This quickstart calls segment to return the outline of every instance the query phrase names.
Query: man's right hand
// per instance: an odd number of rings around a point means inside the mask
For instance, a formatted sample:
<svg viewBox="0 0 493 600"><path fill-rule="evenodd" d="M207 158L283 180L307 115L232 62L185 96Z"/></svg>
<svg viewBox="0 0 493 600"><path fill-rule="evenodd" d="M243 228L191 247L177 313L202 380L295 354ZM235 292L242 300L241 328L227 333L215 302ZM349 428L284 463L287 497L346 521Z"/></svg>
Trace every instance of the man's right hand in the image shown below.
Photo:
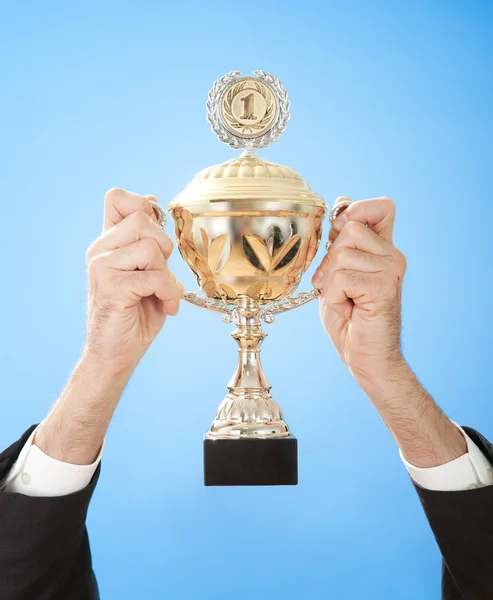
<svg viewBox="0 0 493 600"><path fill-rule="evenodd" d="M63 462L80 465L90 465L99 453L106 431L124 388L133 371L164 324L167 315L176 315L184 289L168 269L167 260L174 245L158 224L151 202L157 200L151 196L144 196L114 188L106 194L105 200L103 234L91 245L87 253L89 280L88 324L87 339L83 354L63 392L36 434L34 442L44 453Z"/></svg>
<svg viewBox="0 0 493 600"><path fill-rule="evenodd" d="M184 289L168 268L167 261L173 248L172 241L158 224L151 202L157 200L152 196L143 196L115 188L106 193L105 199L103 233L87 250L89 288L87 340L84 355L105 364L108 369L115 372L132 371L136 366L163 326L167 315L176 315Z"/></svg>

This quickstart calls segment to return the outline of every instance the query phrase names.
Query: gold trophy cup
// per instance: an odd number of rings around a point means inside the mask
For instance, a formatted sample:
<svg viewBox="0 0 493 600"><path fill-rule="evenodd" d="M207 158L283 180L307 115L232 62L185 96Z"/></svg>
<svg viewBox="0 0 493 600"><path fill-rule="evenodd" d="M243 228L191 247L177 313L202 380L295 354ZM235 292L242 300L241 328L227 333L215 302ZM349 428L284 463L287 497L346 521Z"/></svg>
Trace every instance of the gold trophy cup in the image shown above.
<svg viewBox="0 0 493 600"><path fill-rule="evenodd" d="M195 275L204 296L187 292L185 301L222 314L223 322L236 324L232 335L239 345L237 369L228 385L229 392L220 405L204 443L205 485L297 485L297 441L290 431L279 406L270 393L271 387L260 364L260 347L265 335L261 323L272 323L276 315L302 305L317 297L317 290L294 295L302 276L316 254L321 237L323 221L327 208L325 203L293 169L258 158L254 151L278 139L289 118L289 103L286 90L278 79L263 71L255 71L253 76L243 77L236 70L216 81L209 94L207 105L208 119L219 140L243 151L240 157L203 169L170 204L178 247L182 256Z"/></svg>

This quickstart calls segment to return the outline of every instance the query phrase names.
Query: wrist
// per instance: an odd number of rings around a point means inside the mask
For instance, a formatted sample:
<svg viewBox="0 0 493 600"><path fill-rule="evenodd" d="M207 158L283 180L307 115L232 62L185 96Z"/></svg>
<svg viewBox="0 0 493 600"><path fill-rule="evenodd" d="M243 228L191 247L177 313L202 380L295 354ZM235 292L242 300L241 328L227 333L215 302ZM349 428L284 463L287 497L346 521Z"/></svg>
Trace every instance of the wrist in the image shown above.
<svg viewBox="0 0 493 600"><path fill-rule="evenodd" d="M372 376L358 382L386 424L408 462L417 467L428 468L444 464L464 454L467 450L464 438L458 429L446 416L420 383L411 369L402 356L378 365L376 365Z"/></svg>
<svg viewBox="0 0 493 600"><path fill-rule="evenodd" d="M58 460L74 464L91 464L99 453L111 418L131 374L132 370L115 370L89 353L84 353L72 374L64 390L37 432L34 442L43 452Z"/></svg>
<svg viewBox="0 0 493 600"><path fill-rule="evenodd" d="M350 370L357 383L370 398L375 397L386 397L396 384L415 379L415 376L400 351L381 359L375 359L366 363L364 367L353 367L349 365Z"/></svg>
<svg viewBox="0 0 493 600"><path fill-rule="evenodd" d="M86 374L89 378L99 380L103 384L118 384L120 381L126 384L143 356L129 356L125 353L117 354L119 353L105 351L102 347L86 342L80 359L77 368Z"/></svg>

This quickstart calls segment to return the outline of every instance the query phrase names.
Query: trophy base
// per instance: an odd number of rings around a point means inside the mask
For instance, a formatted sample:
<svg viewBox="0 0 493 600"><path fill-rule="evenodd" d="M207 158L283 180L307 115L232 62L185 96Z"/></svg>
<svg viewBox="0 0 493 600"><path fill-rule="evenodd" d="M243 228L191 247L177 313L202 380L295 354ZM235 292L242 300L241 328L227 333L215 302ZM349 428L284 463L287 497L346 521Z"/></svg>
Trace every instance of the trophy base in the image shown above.
<svg viewBox="0 0 493 600"><path fill-rule="evenodd" d="M292 436L285 438L247 439L218 439L204 438L204 480L205 486L259 486L298 485L297 439Z"/></svg>

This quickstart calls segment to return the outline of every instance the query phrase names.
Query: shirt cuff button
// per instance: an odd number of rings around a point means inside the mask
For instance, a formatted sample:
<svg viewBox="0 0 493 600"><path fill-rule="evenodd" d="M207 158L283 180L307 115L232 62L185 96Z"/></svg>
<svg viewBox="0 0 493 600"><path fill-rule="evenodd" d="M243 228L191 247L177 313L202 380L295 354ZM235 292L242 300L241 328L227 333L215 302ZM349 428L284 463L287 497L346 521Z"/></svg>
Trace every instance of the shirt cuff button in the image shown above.
<svg viewBox="0 0 493 600"><path fill-rule="evenodd" d="M31 482L31 477L29 473L25 472L23 472L20 477L21 481L24 485L29 485Z"/></svg>

